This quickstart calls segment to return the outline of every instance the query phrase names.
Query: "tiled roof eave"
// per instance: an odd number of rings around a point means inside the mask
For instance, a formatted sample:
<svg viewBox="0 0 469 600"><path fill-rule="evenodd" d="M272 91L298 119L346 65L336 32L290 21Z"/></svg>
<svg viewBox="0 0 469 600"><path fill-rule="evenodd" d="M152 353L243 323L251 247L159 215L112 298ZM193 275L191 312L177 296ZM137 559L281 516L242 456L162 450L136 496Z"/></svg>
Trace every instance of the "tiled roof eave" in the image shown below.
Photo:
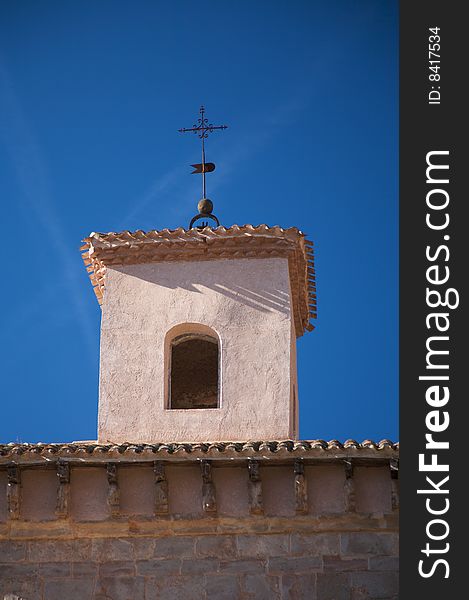
<svg viewBox="0 0 469 600"><path fill-rule="evenodd" d="M288 228L246 225L242 226L234 225L229 228L222 227L186 230L182 228L174 230L122 232L118 233L93 233L84 240L84 244L81 248L83 258L99 303L103 302L105 287L106 269L110 267L131 264L154 262L246 258L263 258L284 257L288 258L292 296L293 314L297 336L314 329L313 320L317 317L315 272L314 265L313 246L297 228Z"/></svg>
<svg viewBox="0 0 469 600"><path fill-rule="evenodd" d="M254 459L268 461L283 461L293 459L303 459L314 462L333 462L351 458L361 461L378 461L399 457L399 444L385 439L377 443L369 440L359 443L353 440L348 440L344 443L334 440L327 442L323 440L305 440L299 441L283 440L275 441L224 442L155 444L134 444L130 443L116 444L83 443L77 442L65 444L19 444L15 443L0 445L0 465L15 463L27 465L40 464L58 460L76 461L81 464L92 463L103 463L111 461L142 463L160 460L175 462L195 461L204 459L215 460L242 460Z"/></svg>

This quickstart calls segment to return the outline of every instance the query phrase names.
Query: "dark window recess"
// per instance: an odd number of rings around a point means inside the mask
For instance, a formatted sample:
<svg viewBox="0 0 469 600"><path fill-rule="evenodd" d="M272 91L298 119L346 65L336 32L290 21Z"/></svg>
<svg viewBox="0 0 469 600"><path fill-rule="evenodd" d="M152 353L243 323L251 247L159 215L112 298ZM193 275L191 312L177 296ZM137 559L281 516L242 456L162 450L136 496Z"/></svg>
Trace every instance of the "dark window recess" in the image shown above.
<svg viewBox="0 0 469 600"><path fill-rule="evenodd" d="M218 376L219 350L217 340L209 336L182 335L173 340L171 347L170 386L170 408L175 409L218 408Z"/></svg>

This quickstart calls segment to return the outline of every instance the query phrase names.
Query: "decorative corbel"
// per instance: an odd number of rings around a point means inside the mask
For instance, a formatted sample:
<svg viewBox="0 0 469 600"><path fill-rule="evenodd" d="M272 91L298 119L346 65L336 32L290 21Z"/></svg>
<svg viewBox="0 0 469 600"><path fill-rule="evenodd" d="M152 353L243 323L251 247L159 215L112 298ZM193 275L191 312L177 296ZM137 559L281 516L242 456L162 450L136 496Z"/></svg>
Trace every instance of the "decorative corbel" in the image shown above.
<svg viewBox="0 0 469 600"><path fill-rule="evenodd" d="M203 478L202 491L202 500L203 510L206 512L216 512L217 509L215 487L212 480L212 467L210 461L204 460L201 462L202 480Z"/></svg>
<svg viewBox="0 0 469 600"><path fill-rule="evenodd" d="M111 511L111 516L116 516L119 514L120 504L120 494L118 485L117 468L116 463L107 463L106 468L107 472L108 486L108 490L107 501Z"/></svg>
<svg viewBox="0 0 469 600"><path fill-rule="evenodd" d="M352 459L344 459L345 473L344 493L345 501L345 510L348 512L354 512L356 508L355 486L353 478L353 468Z"/></svg>
<svg viewBox="0 0 469 600"><path fill-rule="evenodd" d="M308 512L307 493L307 487L305 474L304 463L302 460L296 460L294 464L294 471L295 477L294 481L295 493L295 512L298 514L305 514Z"/></svg>
<svg viewBox="0 0 469 600"><path fill-rule="evenodd" d="M396 458L391 458L390 461L391 488L391 496L392 510L399 510L399 482L398 478L399 472L399 460Z"/></svg>
<svg viewBox="0 0 469 600"><path fill-rule="evenodd" d="M7 466L7 508L10 519L19 519L20 513L20 491L21 484L19 467L15 464L11 464Z"/></svg>
<svg viewBox="0 0 469 600"><path fill-rule="evenodd" d="M59 482L57 493L57 498L55 514L59 518L67 518L69 513L70 493L70 466L68 462L58 460L57 465L57 475Z"/></svg>
<svg viewBox="0 0 469 600"><path fill-rule="evenodd" d="M156 490L155 499L155 514L167 514L169 510L168 495L168 483L166 478L164 462L156 461L154 463L155 485Z"/></svg>
<svg viewBox="0 0 469 600"><path fill-rule="evenodd" d="M250 511L251 514L263 514L264 509L263 504L262 483L260 475L259 464L258 460L249 460L248 463L249 480L248 485L248 495Z"/></svg>

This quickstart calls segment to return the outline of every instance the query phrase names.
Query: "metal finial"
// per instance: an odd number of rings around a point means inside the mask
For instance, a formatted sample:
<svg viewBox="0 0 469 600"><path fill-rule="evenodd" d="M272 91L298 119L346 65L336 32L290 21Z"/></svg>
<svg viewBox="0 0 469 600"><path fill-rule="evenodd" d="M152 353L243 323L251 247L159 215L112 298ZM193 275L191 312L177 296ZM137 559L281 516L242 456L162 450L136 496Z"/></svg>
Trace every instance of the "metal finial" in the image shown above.
<svg viewBox="0 0 469 600"><path fill-rule="evenodd" d="M191 173L202 174L202 198L198 204L199 214L192 218L189 227L190 230L196 221L206 218L213 220L218 226L219 222L216 216L212 214L213 208L213 204L206 196L206 173L215 171L215 163L206 163L205 156L205 139L208 138L208 135L216 130L222 130L227 129L227 125L222 125L216 126L208 122L208 120L205 116L205 107L202 105L199 112L200 116L195 124L190 128L182 128L178 130L180 133L192 132L198 135L202 142L202 163L190 165L195 169ZM199 227L204 227L208 226L208 222L203 220Z"/></svg>

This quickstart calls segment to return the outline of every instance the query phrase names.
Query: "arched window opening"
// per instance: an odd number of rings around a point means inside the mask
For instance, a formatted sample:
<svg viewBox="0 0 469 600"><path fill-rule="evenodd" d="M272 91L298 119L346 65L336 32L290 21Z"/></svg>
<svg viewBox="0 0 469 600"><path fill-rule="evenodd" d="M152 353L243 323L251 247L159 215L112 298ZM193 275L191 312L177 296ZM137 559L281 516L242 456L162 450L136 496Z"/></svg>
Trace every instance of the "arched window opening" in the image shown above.
<svg viewBox="0 0 469 600"><path fill-rule="evenodd" d="M184 409L217 408L219 395L219 347L218 340L212 336L191 333L178 336L172 340L170 347L170 362L169 409Z"/></svg>

